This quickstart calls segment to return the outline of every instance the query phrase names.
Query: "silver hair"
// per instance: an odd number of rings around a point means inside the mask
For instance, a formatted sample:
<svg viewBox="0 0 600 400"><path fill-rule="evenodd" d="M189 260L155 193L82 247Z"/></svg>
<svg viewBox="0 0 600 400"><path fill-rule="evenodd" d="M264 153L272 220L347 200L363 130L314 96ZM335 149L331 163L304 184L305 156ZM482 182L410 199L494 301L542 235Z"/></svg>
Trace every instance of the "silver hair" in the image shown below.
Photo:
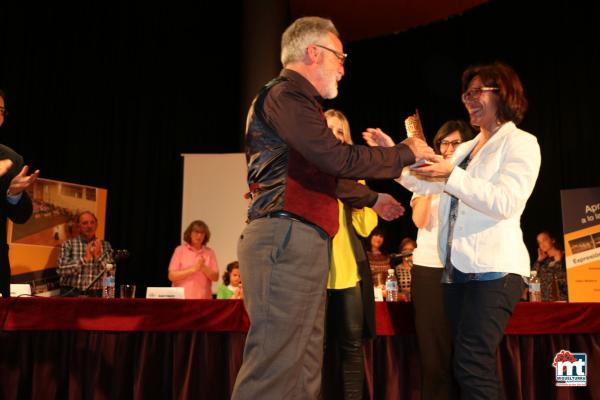
<svg viewBox="0 0 600 400"><path fill-rule="evenodd" d="M304 57L307 47L312 44L325 37L327 33L331 33L339 37L339 34L332 21L329 19L318 17L303 17L294 21L285 31L282 36L281 43L281 62L284 67L293 62L301 61Z"/></svg>

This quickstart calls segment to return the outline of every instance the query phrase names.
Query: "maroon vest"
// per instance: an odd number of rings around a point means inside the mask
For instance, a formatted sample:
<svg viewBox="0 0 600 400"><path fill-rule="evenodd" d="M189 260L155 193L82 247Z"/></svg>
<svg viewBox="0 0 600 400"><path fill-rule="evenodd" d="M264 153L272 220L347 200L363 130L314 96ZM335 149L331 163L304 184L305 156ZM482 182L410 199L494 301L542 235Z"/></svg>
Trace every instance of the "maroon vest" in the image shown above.
<svg viewBox="0 0 600 400"><path fill-rule="evenodd" d="M246 135L246 157L248 165L248 182L250 190L249 220L264 217L275 211L287 211L323 229L331 238L338 231L338 206L335 194L336 178L322 172L309 162L299 153L290 147L265 121L262 115L262 106L266 95L273 86L288 80L280 76L268 83L262 90L254 101L249 117ZM324 116L322 123L326 124Z"/></svg>

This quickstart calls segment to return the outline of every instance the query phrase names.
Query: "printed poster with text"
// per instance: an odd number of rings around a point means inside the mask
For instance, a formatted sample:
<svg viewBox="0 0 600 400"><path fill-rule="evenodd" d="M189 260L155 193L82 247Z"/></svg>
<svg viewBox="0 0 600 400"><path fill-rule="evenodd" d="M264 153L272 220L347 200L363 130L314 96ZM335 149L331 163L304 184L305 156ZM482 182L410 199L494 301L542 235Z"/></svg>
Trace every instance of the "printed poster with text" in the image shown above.
<svg viewBox="0 0 600 400"><path fill-rule="evenodd" d="M600 187L588 188L565 190L561 190L561 200L568 287L569 302L600 302Z"/></svg>

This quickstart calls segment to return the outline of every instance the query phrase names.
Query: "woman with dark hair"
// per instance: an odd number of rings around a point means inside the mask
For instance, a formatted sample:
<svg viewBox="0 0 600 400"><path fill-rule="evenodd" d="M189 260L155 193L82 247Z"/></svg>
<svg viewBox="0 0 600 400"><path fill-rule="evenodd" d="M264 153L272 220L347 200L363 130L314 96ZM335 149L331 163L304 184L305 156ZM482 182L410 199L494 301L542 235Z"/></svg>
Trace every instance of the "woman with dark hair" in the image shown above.
<svg viewBox="0 0 600 400"><path fill-rule="evenodd" d="M210 231L207 225L203 221L197 220L190 223L183 235L184 243L175 249L169 266L168 278L172 283L173 287L184 287L186 299L212 299L211 283L218 280L218 268L215 254L213 250L206 246L210 238Z"/></svg>
<svg viewBox="0 0 600 400"><path fill-rule="evenodd" d="M383 291L385 291L385 282L388 272L391 267L391 261L389 255L385 254L380 250L385 240L385 230L381 227L375 227L367 239L367 255L372 275L372 280L374 287L380 288ZM385 293L383 293L383 297L385 298Z"/></svg>
<svg viewBox="0 0 600 400"><path fill-rule="evenodd" d="M449 160L438 156L431 165L418 168L406 168L399 180L408 189L421 195L440 194L438 247L440 259L444 266L442 278L446 308L454 340L453 370L463 399L494 399L505 398L496 369L496 351L503 337L504 329L521 295L523 278L530 275L530 259L522 237L520 219L538 176L541 159L539 146L535 137L516 126L523 118L527 105L520 79L512 68L501 62L469 67L462 75L462 100L470 118L470 125L479 127L480 132L474 139L459 146ZM391 139L376 132L365 132L365 137L371 144L390 145Z"/></svg>
<svg viewBox="0 0 600 400"><path fill-rule="evenodd" d="M568 292L567 287L566 271L564 259L564 252L557 246L555 238L546 229L537 234L538 252L538 256L532 267L537 273L540 280L541 287L542 301L566 301Z"/></svg>
<svg viewBox="0 0 600 400"><path fill-rule="evenodd" d="M413 221L418 228L417 245L413 253L413 267L411 271L411 296L415 318L415 325L421 360L422 399L452 399L457 397L457 388L452 375L452 340L450 328L444 305L442 279L443 266L438 253L438 218L439 194L421 195L415 193L411 200ZM439 128L433 140L434 151L445 159L451 158L457 147L473 138L473 130L464 120L449 120Z"/></svg>

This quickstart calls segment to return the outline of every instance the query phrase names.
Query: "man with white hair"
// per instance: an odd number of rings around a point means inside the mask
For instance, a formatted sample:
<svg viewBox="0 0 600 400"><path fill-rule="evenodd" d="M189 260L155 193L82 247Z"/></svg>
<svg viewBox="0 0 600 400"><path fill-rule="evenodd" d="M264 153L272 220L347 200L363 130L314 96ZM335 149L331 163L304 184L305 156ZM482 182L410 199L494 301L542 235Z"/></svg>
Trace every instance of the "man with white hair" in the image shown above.
<svg viewBox="0 0 600 400"><path fill-rule="evenodd" d="M392 148L373 148L345 145L336 140L328 126L321 107L323 100L337 97L338 83L344 74L345 53L336 28L330 20L317 17L304 17L293 22L283 34L281 48L282 73L262 88L253 102L248 115L246 131L246 152L248 168L249 199L248 224L241 236L238 245L239 264L244 281L245 302L251 322L245 345L244 358L232 395L232 399L313 399L319 397L323 351L325 301L331 238L338 230L338 196L343 200L361 197L351 191L340 194L337 178L393 178L399 176L404 166L414 163L416 159L431 158L434 151L419 139L408 139ZM403 211L386 196L375 194L365 206L378 207L387 218L398 217Z"/></svg>

